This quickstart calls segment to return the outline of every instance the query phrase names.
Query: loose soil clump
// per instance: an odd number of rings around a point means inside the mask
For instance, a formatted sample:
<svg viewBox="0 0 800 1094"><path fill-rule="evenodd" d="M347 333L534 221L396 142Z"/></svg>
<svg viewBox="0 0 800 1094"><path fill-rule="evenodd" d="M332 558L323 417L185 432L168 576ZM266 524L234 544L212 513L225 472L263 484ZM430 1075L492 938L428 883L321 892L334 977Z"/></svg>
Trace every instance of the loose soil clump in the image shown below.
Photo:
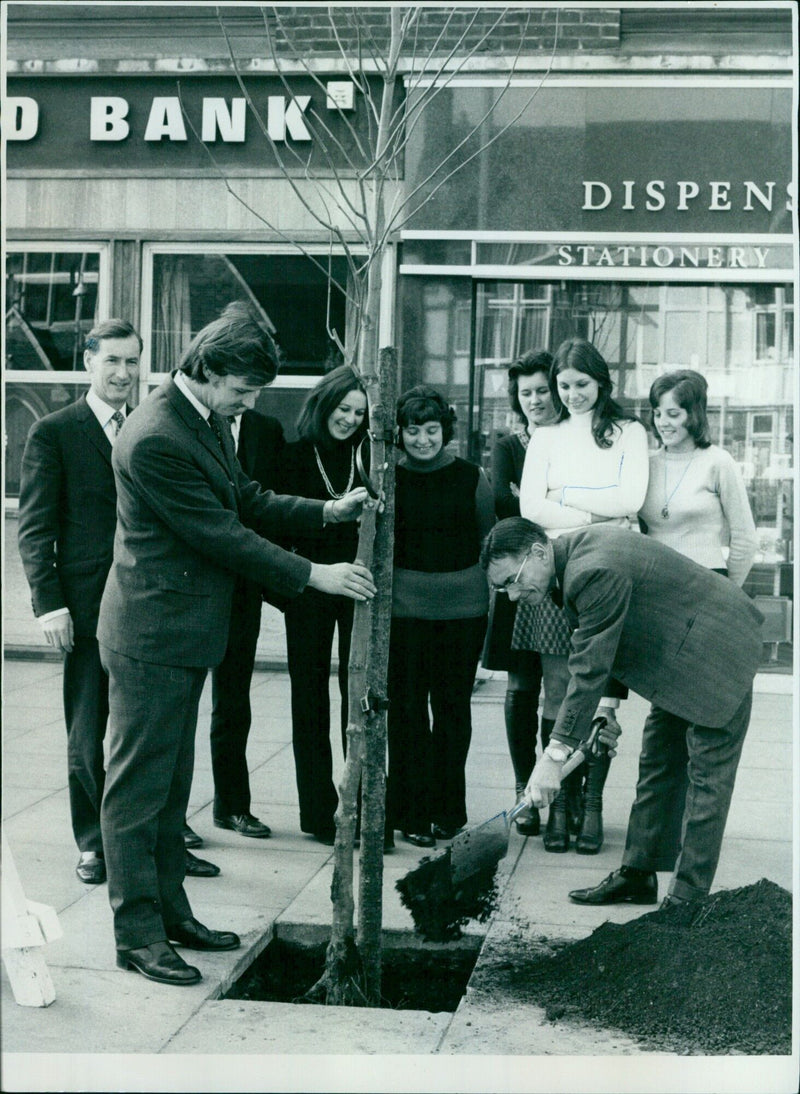
<svg viewBox="0 0 800 1094"><path fill-rule="evenodd" d="M417 933L425 940L431 942L445 942L459 939L462 935L461 927L471 919L483 922L491 915L498 897L497 862L457 882L453 881L450 847L434 856L425 856L417 867L395 883L402 902L411 913Z"/></svg>
<svg viewBox="0 0 800 1094"><path fill-rule="evenodd" d="M554 946L546 953L500 951L498 962L481 966L472 980L477 993L543 1006L548 1021L581 1019L629 1034L649 1047L684 1054L791 1054L792 954L792 898L788 892L765 878L751 886L713 894L690 923L663 908L620 925L606 922L584 940Z"/></svg>

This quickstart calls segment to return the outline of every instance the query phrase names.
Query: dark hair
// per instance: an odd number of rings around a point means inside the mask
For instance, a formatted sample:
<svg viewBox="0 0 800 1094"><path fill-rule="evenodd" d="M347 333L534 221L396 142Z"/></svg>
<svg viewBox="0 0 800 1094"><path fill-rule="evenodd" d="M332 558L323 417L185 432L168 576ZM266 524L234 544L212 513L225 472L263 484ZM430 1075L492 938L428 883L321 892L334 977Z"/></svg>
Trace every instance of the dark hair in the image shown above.
<svg viewBox="0 0 800 1094"><path fill-rule="evenodd" d="M711 445L710 430L707 415L707 382L701 374L693 370L676 370L659 376L651 386L649 394L652 430L659 446L663 443L655 426L653 411L657 408L662 395L671 391L677 404L687 412L686 430L695 441L698 448L707 448Z"/></svg>
<svg viewBox="0 0 800 1094"><path fill-rule="evenodd" d="M95 354L99 349L100 341L106 339L119 339L133 336L137 339L140 353L143 347L142 338L132 324L125 320L117 318L110 318L95 325L87 334L85 338L85 349Z"/></svg>
<svg viewBox="0 0 800 1094"><path fill-rule="evenodd" d="M197 382L203 383L207 381L206 371L222 376L228 375L239 376L257 384L266 385L272 382L277 374L280 362L280 351L262 317L247 301L234 301L226 306L219 318L209 323L196 334L180 359L179 369Z"/></svg>
<svg viewBox="0 0 800 1094"><path fill-rule="evenodd" d="M598 446L602 448L611 448L613 430L618 427L618 422L624 420L636 420L635 416L620 406L612 397L612 382L606 361L595 347L585 339L571 338L561 343L556 352L550 376L550 383L554 406L558 413L557 421L562 421L569 417L569 412L560 399L557 388L557 375L564 370L572 368L587 375L598 383L598 397L593 411L592 434Z"/></svg>
<svg viewBox="0 0 800 1094"><path fill-rule="evenodd" d="M517 557L528 551L536 544L546 544L549 539L540 525L518 516L513 516L499 521L490 531L483 543L480 559L481 566L486 570L490 563L509 556Z"/></svg>
<svg viewBox="0 0 800 1094"><path fill-rule="evenodd" d="M508 369L508 392L511 408L524 424L528 422L522 408L518 397L519 381L520 376L532 376L539 372L543 372L549 381L549 374L553 361L553 357L548 351L540 350L538 351L528 351L517 359Z"/></svg>
<svg viewBox="0 0 800 1094"><path fill-rule="evenodd" d="M418 425L433 421L441 423L444 447L453 439L456 417L455 412L446 402L442 395L435 389L427 385L419 384L402 394L398 401L396 418L400 431L398 446L404 450L402 429L410 425Z"/></svg>
<svg viewBox="0 0 800 1094"><path fill-rule="evenodd" d="M299 436L316 444L330 443L332 439L326 425L330 415L351 391L357 390L365 394L365 389L357 372L349 365L341 365L323 376L309 393L304 402L297 420L297 429ZM367 414L355 432L345 443L358 443L367 429Z"/></svg>

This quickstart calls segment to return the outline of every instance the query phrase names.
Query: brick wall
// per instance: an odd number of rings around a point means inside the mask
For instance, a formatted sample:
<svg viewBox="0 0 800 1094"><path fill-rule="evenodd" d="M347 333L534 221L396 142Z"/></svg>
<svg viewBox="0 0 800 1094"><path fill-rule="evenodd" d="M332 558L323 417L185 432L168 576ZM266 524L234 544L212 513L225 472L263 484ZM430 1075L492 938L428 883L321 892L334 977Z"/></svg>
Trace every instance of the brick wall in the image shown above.
<svg viewBox="0 0 800 1094"><path fill-rule="evenodd" d="M536 8L423 8L408 41L415 44L416 53L423 56L433 50L440 57L458 45L460 54L473 49L486 56L515 54L519 48L525 54L555 50L560 51L590 50L607 51L618 47L620 18L619 8ZM293 51L316 56L338 54L339 50L325 6L316 9L298 6L293 8L267 9L268 25L272 28L277 52L286 56ZM382 53L388 41L389 11L382 8L353 9L340 7L335 18L338 37L348 54L354 56L360 44L364 55L369 57L370 47Z"/></svg>

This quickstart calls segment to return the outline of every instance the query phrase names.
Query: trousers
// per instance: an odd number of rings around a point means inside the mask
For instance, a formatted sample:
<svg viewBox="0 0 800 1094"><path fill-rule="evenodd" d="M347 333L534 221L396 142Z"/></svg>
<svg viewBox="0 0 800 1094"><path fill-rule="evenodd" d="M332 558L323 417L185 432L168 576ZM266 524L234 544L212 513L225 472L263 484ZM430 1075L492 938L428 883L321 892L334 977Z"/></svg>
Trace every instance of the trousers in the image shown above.
<svg viewBox="0 0 800 1094"><path fill-rule="evenodd" d="M394 617L391 626L388 683L388 721L389 769L387 793L387 827L411 833L428 833L432 823L447 828L458 828L466 823L465 768L471 737L471 695L488 619L484 616L470 619L434 620Z"/></svg>
<svg viewBox="0 0 800 1094"><path fill-rule="evenodd" d="M728 724L717 728L690 723L656 706L652 706L644 726L636 794L629 818L623 864L649 871L674 871L669 890L670 894L683 899L702 899L710 890L718 863L738 765L749 721L752 699L751 687Z"/></svg>
<svg viewBox="0 0 800 1094"><path fill-rule="evenodd" d="M182 829L191 790L198 706L207 669L176 667L141 662L101 646L101 660L109 675L109 759L100 817L117 949L138 948L166 938L169 927L193 915L183 886L186 857Z"/></svg>
<svg viewBox="0 0 800 1094"><path fill-rule="evenodd" d="M104 754L103 747L109 711L108 699L109 685L107 675L101 663L97 639L90 636L75 636L73 649L64 656L63 699L67 736L68 785L72 830L80 852L103 852L100 818L100 812L105 780Z"/></svg>
<svg viewBox="0 0 800 1094"><path fill-rule="evenodd" d="M224 660L212 671L212 711L210 729L210 743L214 788L214 816L221 817L250 813L251 795L246 750L252 719L250 691L261 621L261 600L260 589L240 579L234 588L229 636Z"/></svg>
<svg viewBox="0 0 800 1094"><path fill-rule="evenodd" d="M344 749L348 715L348 666L354 602L346 597L325 595L307 587L285 610L288 667L291 685L292 737L299 805L301 830L310 833L333 832L338 798L332 775L330 674L334 632L338 631L338 681L340 696L340 725Z"/></svg>

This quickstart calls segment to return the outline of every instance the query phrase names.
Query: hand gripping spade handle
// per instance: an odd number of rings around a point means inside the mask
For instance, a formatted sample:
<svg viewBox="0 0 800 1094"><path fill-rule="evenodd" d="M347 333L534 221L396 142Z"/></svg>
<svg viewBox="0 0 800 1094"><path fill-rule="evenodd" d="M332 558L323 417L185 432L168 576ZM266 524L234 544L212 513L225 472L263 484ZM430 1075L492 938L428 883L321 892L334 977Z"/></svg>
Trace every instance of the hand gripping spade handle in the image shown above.
<svg viewBox="0 0 800 1094"><path fill-rule="evenodd" d="M502 812L479 825L471 827L455 837L450 847L451 861L451 876L454 885L475 874L490 869L507 854L511 823L529 803L523 798L509 810ZM561 770L561 781L577 768L589 754L596 754L606 747L598 738L599 732L606 722L604 717L593 719L591 732L586 741L564 763Z"/></svg>

